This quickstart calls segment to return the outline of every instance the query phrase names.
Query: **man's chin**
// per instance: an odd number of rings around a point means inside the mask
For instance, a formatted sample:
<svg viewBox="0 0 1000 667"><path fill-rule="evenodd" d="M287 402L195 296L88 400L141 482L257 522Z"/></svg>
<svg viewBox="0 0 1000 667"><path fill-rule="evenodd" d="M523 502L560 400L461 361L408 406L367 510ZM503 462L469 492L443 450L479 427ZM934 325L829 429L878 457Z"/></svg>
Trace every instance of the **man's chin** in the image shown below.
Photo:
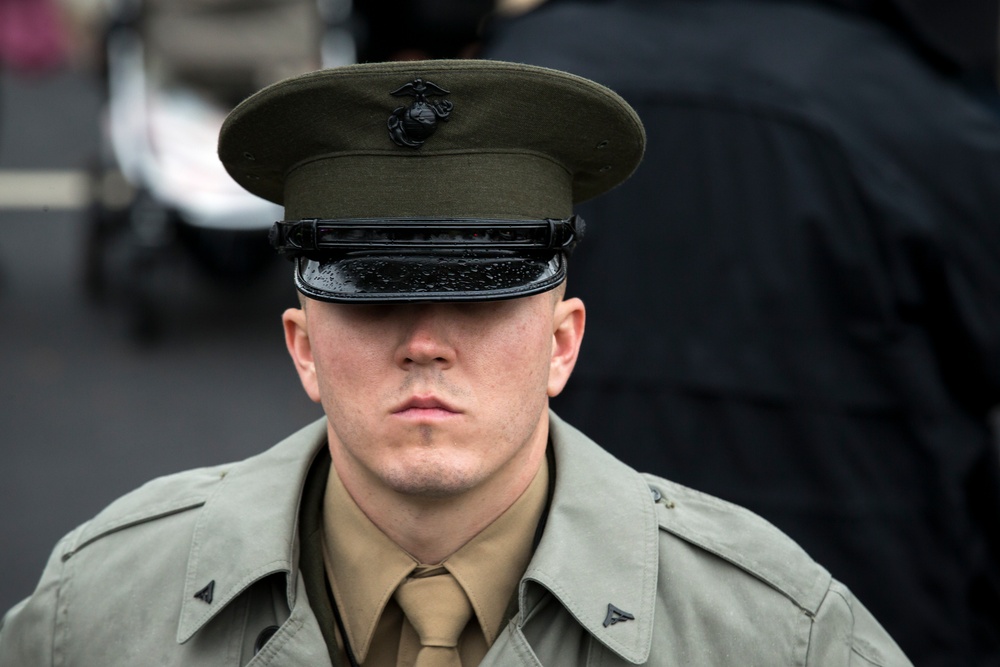
<svg viewBox="0 0 1000 667"><path fill-rule="evenodd" d="M447 450L436 452L407 452L393 460L382 472L383 482L397 493L415 497L444 499L460 495L474 488L482 482L482 475L478 473L479 467L473 461L463 462L461 456Z"/></svg>

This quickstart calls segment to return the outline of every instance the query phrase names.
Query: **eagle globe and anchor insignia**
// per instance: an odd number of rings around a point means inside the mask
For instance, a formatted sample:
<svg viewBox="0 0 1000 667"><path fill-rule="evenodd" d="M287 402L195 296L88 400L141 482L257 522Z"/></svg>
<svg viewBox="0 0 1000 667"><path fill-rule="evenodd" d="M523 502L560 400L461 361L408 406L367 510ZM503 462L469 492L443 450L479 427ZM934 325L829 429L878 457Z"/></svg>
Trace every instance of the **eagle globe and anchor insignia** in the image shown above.
<svg viewBox="0 0 1000 667"><path fill-rule="evenodd" d="M447 122L454 105L449 100L431 101L429 97L448 95L448 91L431 82L418 78L389 93L394 96L414 96L414 101L408 106L399 106L393 111L388 120L389 135L393 142L402 147L418 148L436 131L438 120Z"/></svg>

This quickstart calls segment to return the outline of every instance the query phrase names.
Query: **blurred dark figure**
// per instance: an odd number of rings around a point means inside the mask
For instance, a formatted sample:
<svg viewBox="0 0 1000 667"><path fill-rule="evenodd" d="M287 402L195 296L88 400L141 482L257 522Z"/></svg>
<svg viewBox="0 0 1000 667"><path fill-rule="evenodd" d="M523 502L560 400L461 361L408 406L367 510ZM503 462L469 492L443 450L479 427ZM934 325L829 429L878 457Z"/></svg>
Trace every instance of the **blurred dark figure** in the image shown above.
<svg viewBox="0 0 1000 667"><path fill-rule="evenodd" d="M856 592L918 666L1000 665L1000 465L988 413L1000 400L1000 121L968 88L969 82L995 81L997 2L840 1L624 0L615 2L552 1L523 16L498 22L484 43L485 56L567 69L611 86L636 107L648 130L647 158L635 177L595 205L582 207L590 237L573 259L569 287L589 305L587 338L575 377L554 408L628 462L750 507L782 527Z"/></svg>
<svg viewBox="0 0 1000 667"><path fill-rule="evenodd" d="M354 0L352 6L358 39L358 62L450 58L467 58L476 56L480 25L492 8L494 0Z"/></svg>

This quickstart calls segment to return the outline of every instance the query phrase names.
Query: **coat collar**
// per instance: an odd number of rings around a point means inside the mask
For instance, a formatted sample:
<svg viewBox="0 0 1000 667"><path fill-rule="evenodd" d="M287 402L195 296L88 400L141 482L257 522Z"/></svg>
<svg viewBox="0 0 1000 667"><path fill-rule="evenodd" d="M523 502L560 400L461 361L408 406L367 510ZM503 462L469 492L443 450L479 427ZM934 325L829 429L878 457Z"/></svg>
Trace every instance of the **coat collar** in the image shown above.
<svg viewBox="0 0 1000 667"><path fill-rule="evenodd" d="M642 477L550 412L550 435L555 453L556 481L544 533L519 587L520 609L529 610L538 602L528 582L533 582L550 591L583 627L600 642L629 662L642 663L648 658L651 644L658 569L658 527L652 494ZM298 575L298 516L303 486L314 457L327 442L325 417L299 431L271 449L241 463L228 472L205 505L194 530L177 637L178 642L185 643L228 604L255 582L275 573L287 574L289 608L294 610ZM610 623L610 605L635 617L627 622ZM211 585L211 595L198 595ZM256 514L248 518L248 507Z"/></svg>
<svg viewBox="0 0 1000 667"><path fill-rule="evenodd" d="M316 453L326 444L326 421L324 417L304 428L265 452L239 463L228 472L205 504L194 529L177 636L178 643L185 643L210 620L253 583L271 574L287 573L289 609L295 606L298 559L298 515L303 486Z"/></svg>
<svg viewBox="0 0 1000 667"><path fill-rule="evenodd" d="M651 647L657 584L659 549L659 531L653 494L642 477L550 412L550 436L556 460L555 488L543 536L523 578L519 592L521 613L527 615L539 599L528 582L534 582L547 589L592 636L627 661L638 664L647 661ZM622 612L635 618L625 621Z"/></svg>

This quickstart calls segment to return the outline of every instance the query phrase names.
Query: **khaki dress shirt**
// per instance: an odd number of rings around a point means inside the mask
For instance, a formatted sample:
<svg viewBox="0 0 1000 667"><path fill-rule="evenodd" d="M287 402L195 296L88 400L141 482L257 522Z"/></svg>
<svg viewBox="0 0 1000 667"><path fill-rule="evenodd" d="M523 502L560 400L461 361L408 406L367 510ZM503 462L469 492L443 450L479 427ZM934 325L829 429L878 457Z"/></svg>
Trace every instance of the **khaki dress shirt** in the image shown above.
<svg viewBox="0 0 1000 667"><path fill-rule="evenodd" d="M463 666L478 665L509 618L516 587L531 558L535 533L545 509L548 486L548 464L545 460L529 486L509 509L457 551L439 564L422 564L390 540L359 508L343 485L334 467L330 467L323 503L323 555L326 572L354 658L367 667L392 667L409 664L419 647L416 634L393 597L396 588L418 567L440 565L451 573L463 588L471 603L474 615L461 636L459 651ZM343 639L338 633L339 649L346 655Z"/></svg>

